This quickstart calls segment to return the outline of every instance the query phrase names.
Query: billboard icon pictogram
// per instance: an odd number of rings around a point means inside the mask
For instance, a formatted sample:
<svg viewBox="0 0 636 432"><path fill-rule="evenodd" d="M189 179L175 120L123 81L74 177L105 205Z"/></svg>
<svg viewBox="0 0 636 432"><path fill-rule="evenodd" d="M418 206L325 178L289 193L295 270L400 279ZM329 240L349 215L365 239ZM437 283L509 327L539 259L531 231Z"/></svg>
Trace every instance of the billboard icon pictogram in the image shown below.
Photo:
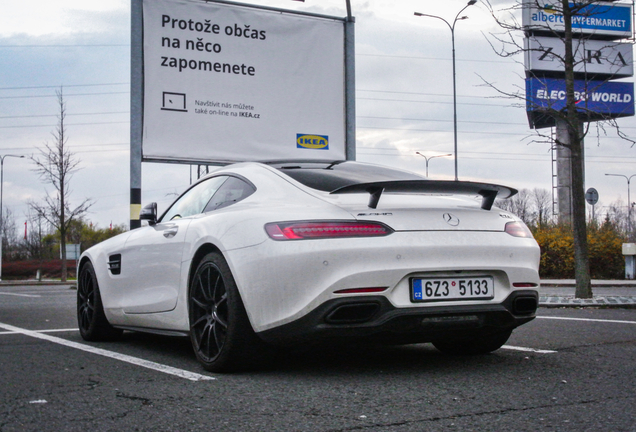
<svg viewBox="0 0 636 432"><path fill-rule="evenodd" d="M186 94L184 93L163 92L163 105L161 109L164 110L183 112L187 112L186 105Z"/></svg>

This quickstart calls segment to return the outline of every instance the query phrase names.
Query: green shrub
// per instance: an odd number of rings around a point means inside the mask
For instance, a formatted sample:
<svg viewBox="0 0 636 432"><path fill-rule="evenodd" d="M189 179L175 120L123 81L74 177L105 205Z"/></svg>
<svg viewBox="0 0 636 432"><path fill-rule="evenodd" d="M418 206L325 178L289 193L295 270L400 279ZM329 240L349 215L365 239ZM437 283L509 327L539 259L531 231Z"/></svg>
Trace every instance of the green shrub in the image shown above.
<svg viewBox="0 0 636 432"><path fill-rule="evenodd" d="M574 253L573 236L571 227L564 225L551 225L535 229L533 233L541 248L540 277L550 279L574 279ZM622 279L624 275L624 258L622 254L622 244L625 240L611 223L607 222L600 226L595 224L589 225L587 229L588 239L588 248L591 277L595 279Z"/></svg>

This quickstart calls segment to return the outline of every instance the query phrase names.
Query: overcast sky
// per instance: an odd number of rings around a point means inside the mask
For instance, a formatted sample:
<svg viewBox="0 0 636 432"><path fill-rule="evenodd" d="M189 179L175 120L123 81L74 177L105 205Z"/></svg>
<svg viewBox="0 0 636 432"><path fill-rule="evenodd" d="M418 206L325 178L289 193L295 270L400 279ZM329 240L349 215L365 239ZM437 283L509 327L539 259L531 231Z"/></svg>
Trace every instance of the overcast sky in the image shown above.
<svg viewBox="0 0 636 432"><path fill-rule="evenodd" d="M71 205L89 197L95 201L87 219L101 227L129 222L130 0L41 0L17 1L0 0L0 155L32 155L45 143L51 141L57 113L55 90L63 86L67 107L68 145L82 163L71 181ZM351 0L356 23L357 160L399 167L425 174L425 160L414 152L418 151L430 157L453 152L451 32L440 20L413 16L414 11L441 16L449 20L467 3L462 0L433 1L429 0ZM470 18L456 23L459 179L495 182L518 188L552 188L550 145L535 141L523 108L513 101L497 97L497 92L483 83L488 82L507 92L524 89L522 58L505 59L496 55L485 36L492 32L500 32L482 1L464 11ZM617 200L627 201L627 183L624 178L606 177L604 173L636 174L636 148L608 128L605 133L593 124L586 141L586 187L596 187L601 197L596 213ZM14 214L18 227L25 223L29 200L42 201L47 186L39 180L29 159L6 158L4 164L4 206ZM191 168L187 165L144 163L142 169L142 203L157 201L161 212L191 182ZM346 16L345 0L308 0L304 3L288 0L254 0L246 3L339 16ZM431 178L452 180L454 173L452 157L431 159L428 172ZM623 132L636 140L636 121L633 117L617 120ZM498 1L497 8L512 2Z"/></svg>

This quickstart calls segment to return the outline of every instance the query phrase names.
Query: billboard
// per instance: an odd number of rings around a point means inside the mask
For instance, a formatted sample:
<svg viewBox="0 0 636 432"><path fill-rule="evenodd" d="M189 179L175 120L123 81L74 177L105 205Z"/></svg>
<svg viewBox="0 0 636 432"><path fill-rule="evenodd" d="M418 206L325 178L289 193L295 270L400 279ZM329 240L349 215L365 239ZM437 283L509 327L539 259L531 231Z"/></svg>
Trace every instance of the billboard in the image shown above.
<svg viewBox="0 0 636 432"><path fill-rule="evenodd" d="M604 2L594 2L586 5L572 17L572 28L575 33L618 39L632 37L632 4L627 4ZM523 0L523 25L526 31L550 33L563 33L565 29L563 15L559 9L560 1L550 0ZM576 7L575 3L570 3L570 7Z"/></svg>
<svg viewBox="0 0 636 432"><path fill-rule="evenodd" d="M573 43L574 59L575 63L574 68L575 74L591 76L598 75L617 78L633 76L633 48L631 43L619 43L605 40L583 39L574 39ZM564 69L565 46L561 38L529 36L531 37L524 39L525 47L525 62L526 70L531 71L536 74L544 75L548 74L563 75Z"/></svg>
<svg viewBox="0 0 636 432"><path fill-rule="evenodd" d="M635 112L634 101L634 83L628 82L615 82L575 80L574 87L577 110L580 114L582 120L590 121L618 117L633 116ZM531 126L537 128L554 126L554 119L549 118L550 112L565 110L566 104L565 80L550 78L526 78L526 106Z"/></svg>
<svg viewBox="0 0 636 432"><path fill-rule="evenodd" d="M143 114L142 157L144 161L161 161L223 163L242 161L262 161L286 159L345 160L345 86L344 19L296 13L233 3L180 0L143 0Z"/></svg>

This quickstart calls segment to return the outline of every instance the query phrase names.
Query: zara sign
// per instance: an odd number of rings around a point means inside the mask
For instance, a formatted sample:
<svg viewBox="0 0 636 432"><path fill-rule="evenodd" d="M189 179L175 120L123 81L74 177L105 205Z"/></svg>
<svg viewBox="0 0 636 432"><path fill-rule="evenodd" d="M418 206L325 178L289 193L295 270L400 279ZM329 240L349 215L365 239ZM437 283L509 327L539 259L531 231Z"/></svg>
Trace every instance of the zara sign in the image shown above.
<svg viewBox="0 0 636 432"><path fill-rule="evenodd" d="M631 43L622 43L604 40L586 39L577 39L573 41L574 59L575 63L574 68L575 74L591 76L599 75L616 78L633 76L633 47ZM563 42L560 38L532 36L525 39L525 61L526 69L536 72L550 73L554 72L562 73L564 68L563 61L565 54L565 47Z"/></svg>

